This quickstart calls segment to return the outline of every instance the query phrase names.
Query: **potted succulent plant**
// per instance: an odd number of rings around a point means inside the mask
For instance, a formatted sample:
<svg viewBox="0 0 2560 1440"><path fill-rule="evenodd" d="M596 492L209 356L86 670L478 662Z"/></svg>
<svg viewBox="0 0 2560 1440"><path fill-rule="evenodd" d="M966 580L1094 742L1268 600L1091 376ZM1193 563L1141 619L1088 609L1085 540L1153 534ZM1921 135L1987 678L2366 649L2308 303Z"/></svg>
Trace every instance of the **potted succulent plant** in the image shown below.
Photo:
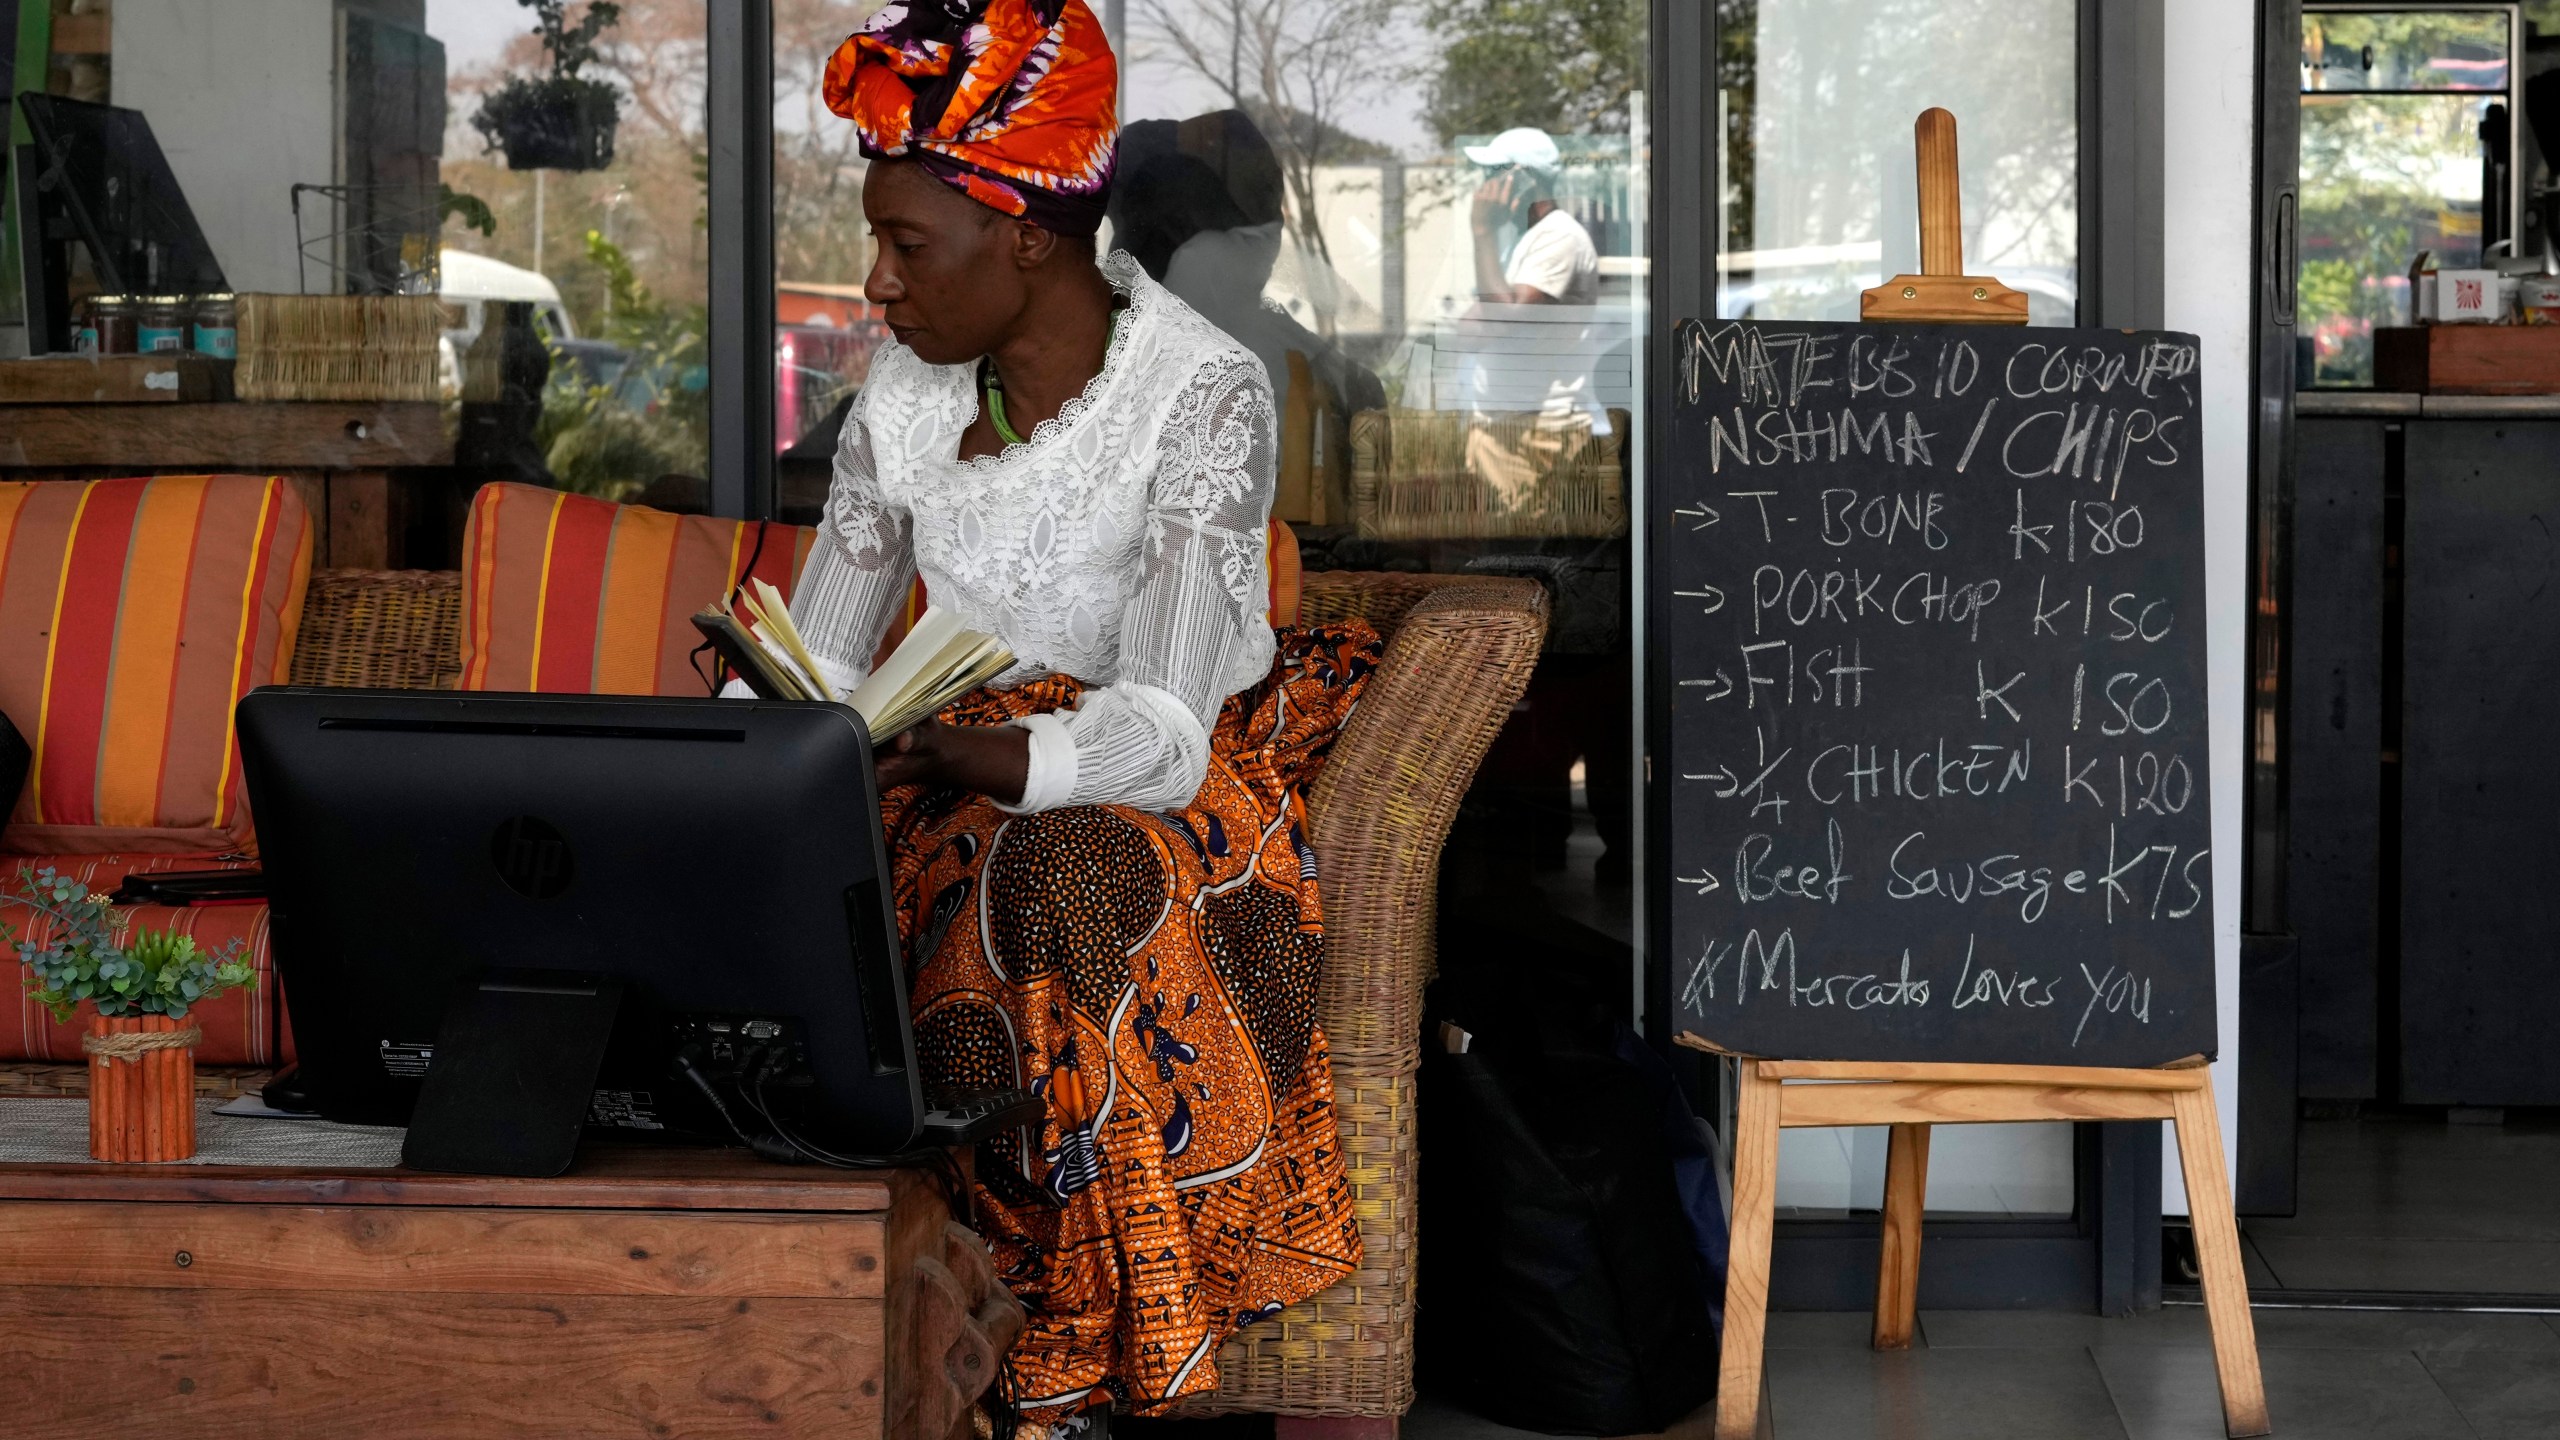
<svg viewBox="0 0 2560 1440"><path fill-rule="evenodd" d="M21 869L19 895L0 895L0 902L31 911L53 922L29 939L2 925L28 975L27 992L67 1023L86 1001L93 1011L83 1045L90 1067L90 1147L94 1159L124 1163L184 1160L195 1153L194 1052L203 1031L186 1020L192 1007L256 982L239 940L209 952L187 935L136 928L120 945L115 938L119 915L107 897L52 869Z"/></svg>
<svg viewBox="0 0 2560 1440"><path fill-rule="evenodd" d="M490 146L505 153L510 170L592 171L606 168L613 159L621 96L611 84L582 77L582 69L596 58L598 38L620 20L620 6L610 0L592 0L575 25L567 19L571 0L518 0L536 13L538 33L552 65L549 76L513 76L487 97L471 122Z"/></svg>

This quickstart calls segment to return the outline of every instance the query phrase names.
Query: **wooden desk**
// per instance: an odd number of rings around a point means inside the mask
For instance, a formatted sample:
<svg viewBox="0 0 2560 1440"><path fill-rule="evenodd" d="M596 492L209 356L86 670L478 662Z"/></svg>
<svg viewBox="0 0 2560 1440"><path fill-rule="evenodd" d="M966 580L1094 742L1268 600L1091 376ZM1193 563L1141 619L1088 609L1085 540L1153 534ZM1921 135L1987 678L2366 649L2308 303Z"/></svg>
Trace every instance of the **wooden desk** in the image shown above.
<svg viewBox="0 0 2560 1440"><path fill-rule="evenodd" d="M453 457L439 404L369 401L365 403L276 403L0 405L0 480L70 479L167 473L237 472L286 475L295 481L316 522L316 566L393 569L406 562L399 543L407 520L394 470L450 466Z"/></svg>
<svg viewBox="0 0 2560 1440"><path fill-rule="evenodd" d="M944 1437L967 1433L967 1403L986 1388L1023 1315L925 1173L854 1174L770 1165L742 1152L593 1146L568 1177L531 1181L384 1171L0 1165L0 1433L22 1440L179 1436L199 1440L331 1435L397 1437L727 1436Z"/></svg>

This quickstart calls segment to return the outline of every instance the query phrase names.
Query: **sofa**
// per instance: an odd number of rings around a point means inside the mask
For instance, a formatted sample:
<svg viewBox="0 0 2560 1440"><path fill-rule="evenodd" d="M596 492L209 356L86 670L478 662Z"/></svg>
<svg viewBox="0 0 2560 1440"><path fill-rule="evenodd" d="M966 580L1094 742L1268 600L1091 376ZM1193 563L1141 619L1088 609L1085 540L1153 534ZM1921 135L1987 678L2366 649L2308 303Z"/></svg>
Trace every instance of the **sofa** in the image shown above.
<svg viewBox="0 0 2560 1440"><path fill-rule="evenodd" d="M1325 572L1305 575L1295 602L1302 622L1364 618L1389 641L1385 658L1308 800L1326 907L1329 955L1319 1014L1331 1041L1337 1108L1367 1254L1359 1270L1339 1285L1245 1332L1220 1353L1220 1389L1184 1403L1185 1414L1272 1413L1287 1435L1315 1416L1325 1436L1391 1436L1412 1399L1416 1217L1414 1076L1419 1064L1420 994L1434 967L1435 897L1440 849L1473 773L1526 686L1545 632L1546 595L1534 581L1491 577ZM463 572L315 571L297 601L289 663L277 677L308 685L454 688L471 668L504 671L504 649L485 634L466 635ZM227 1067L268 1067L291 1056L291 1035L276 988L267 984L235 1012L208 1016L205 1060L211 1084L225 1084ZM77 1033L32 1012L11 1026L0 1009L0 1067L78 1061ZM145 923L192 925L207 940L239 935L266 968L264 912L245 907L219 911L142 911ZM58 855L105 887L128 869L246 862L242 853ZM796 573L799 546L784 545L785 569ZM0 856L13 877L25 854Z"/></svg>

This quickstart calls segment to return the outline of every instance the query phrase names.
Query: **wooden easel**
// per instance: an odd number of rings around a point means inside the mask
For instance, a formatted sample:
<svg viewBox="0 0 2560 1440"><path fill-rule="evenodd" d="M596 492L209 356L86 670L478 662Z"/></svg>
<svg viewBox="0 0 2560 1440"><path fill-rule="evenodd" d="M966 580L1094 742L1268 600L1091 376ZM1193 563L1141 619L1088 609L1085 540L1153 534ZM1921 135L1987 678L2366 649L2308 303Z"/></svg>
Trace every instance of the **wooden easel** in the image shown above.
<svg viewBox="0 0 2560 1440"><path fill-rule="evenodd" d="M1935 106L1921 114L1915 125L1916 173L1922 273L1898 275L1885 284L1861 292L1862 322L2028 324L2028 295L1990 277L1964 275L1956 120L1949 111Z"/></svg>
<svg viewBox="0 0 2560 1440"><path fill-rule="evenodd" d="M1789 1127L1890 1125L1872 1344L1878 1350L1908 1349L1914 1334L1930 1128L1935 1123L2168 1120L2175 1125L2229 1437L2271 1434L2209 1071L2200 1057L2155 1070L1983 1064L1789 1061L1738 1056L1739 1100L1733 1150L1733 1207L1716 1425L1717 1440L1754 1440L1758 1430L1779 1134ZM1862 294L1862 318L1869 322L2026 324L2027 296L1993 279L1963 275L1955 120L1945 109L1931 108L1916 123L1922 275L1904 275ZM1714 1044L1685 1033L1679 1043L1722 1054ZM1855 1082L1789 1085L1789 1081Z"/></svg>

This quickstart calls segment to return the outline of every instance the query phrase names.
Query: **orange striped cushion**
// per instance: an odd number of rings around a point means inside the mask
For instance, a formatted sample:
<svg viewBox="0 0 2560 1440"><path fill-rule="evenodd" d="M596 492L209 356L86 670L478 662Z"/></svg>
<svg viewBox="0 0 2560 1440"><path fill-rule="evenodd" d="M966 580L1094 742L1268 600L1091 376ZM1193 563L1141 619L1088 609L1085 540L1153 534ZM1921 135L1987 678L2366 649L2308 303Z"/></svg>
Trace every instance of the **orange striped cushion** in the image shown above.
<svg viewBox="0 0 2560 1440"><path fill-rule="evenodd" d="M1301 605L1303 582L1300 548L1290 524L1273 517L1267 524L1266 539L1268 586L1267 621L1275 630L1295 625ZM927 607L926 587L920 576L912 584L906 606L892 619L874 656L874 666L884 663Z"/></svg>
<svg viewBox="0 0 2560 1440"><path fill-rule="evenodd" d="M232 729L233 706L248 690L287 676L312 556L312 532L296 489L280 478L187 476L140 479L0 483L0 707L35 748L35 761L0 843L6 852L214 852L254 844Z"/></svg>
<svg viewBox="0 0 2560 1440"><path fill-rule="evenodd" d="M1275 517L1269 521L1266 534L1266 550L1268 581L1268 622L1275 630L1295 626L1301 605L1303 580L1299 543L1289 523Z"/></svg>
<svg viewBox="0 0 2560 1440"><path fill-rule="evenodd" d="M702 640L689 617L755 575L789 596L809 555L815 531L803 527L672 514L513 483L484 486L473 500L464 541L460 688L468 690L697 696L708 692L690 657Z"/></svg>

